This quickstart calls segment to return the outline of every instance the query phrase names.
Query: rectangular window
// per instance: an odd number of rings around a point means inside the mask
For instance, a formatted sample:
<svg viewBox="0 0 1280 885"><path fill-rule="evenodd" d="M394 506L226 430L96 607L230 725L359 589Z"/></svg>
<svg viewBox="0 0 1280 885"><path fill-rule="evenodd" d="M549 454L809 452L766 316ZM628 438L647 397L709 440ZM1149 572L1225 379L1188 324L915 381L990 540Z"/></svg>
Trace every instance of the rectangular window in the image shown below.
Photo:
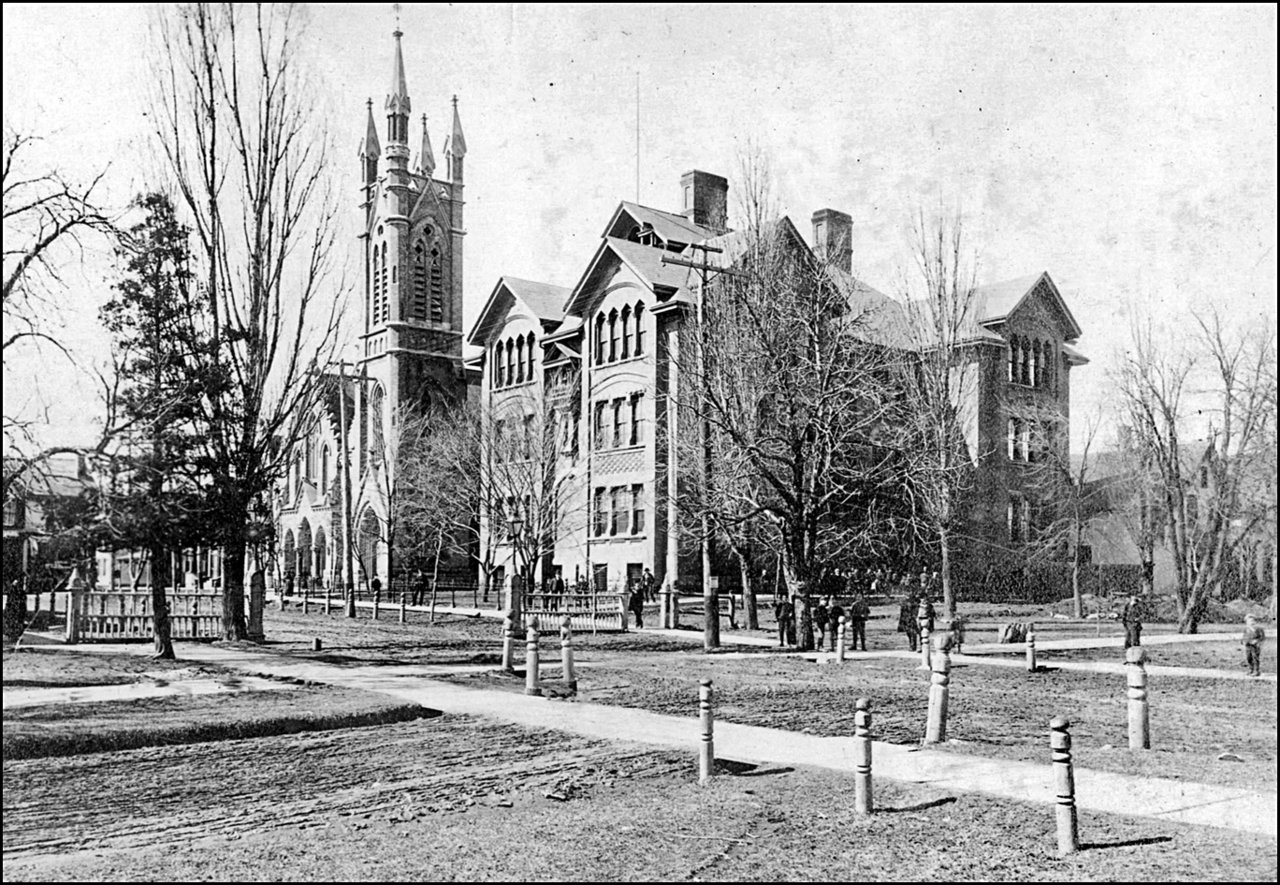
<svg viewBox="0 0 1280 885"><path fill-rule="evenodd" d="M640 427L640 410L641 394L635 394L630 399L630 424L629 445L638 445L642 442Z"/></svg>
<svg viewBox="0 0 1280 885"><path fill-rule="evenodd" d="M597 536L602 536L605 532L607 516L605 509L605 488L599 487L595 490L593 511L594 533Z"/></svg>
<svg viewBox="0 0 1280 885"><path fill-rule="evenodd" d="M533 453L533 438L534 426L533 428L534 415L524 415L522 426L521 453L523 458L528 459L532 457Z"/></svg>
<svg viewBox="0 0 1280 885"><path fill-rule="evenodd" d="M1007 507L1007 528L1009 541L1015 543L1019 541L1019 527L1018 498L1015 496L1010 498Z"/></svg>
<svg viewBox="0 0 1280 885"><path fill-rule="evenodd" d="M604 435L605 431L604 418L605 403L599 402L594 404L593 439L592 449L599 450L604 447Z"/></svg>
<svg viewBox="0 0 1280 885"><path fill-rule="evenodd" d="M631 518L631 534L642 534L645 530L644 485L635 483L631 488L631 505L632 509Z"/></svg>
<svg viewBox="0 0 1280 885"><path fill-rule="evenodd" d="M610 522L609 533L611 536L619 534L620 528L625 511L622 499L624 490L620 487L615 487L610 490Z"/></svg>
<svg viewBox="0 0 1280 885"><path fill-rule="evenodd" d="M612 443L613 447L618 447L623 444L622 427L623 403L623 399L616 399L612 402L613 424L613 430Z"/></svg>

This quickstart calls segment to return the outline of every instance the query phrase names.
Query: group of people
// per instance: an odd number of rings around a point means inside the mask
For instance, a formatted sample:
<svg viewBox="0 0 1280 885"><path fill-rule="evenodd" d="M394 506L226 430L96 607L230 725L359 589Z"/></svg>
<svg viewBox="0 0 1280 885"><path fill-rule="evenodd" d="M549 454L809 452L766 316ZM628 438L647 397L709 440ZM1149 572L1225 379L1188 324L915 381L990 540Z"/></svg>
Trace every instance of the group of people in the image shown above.
<svg viewBox="0 0 1280 885"><path fill-rule="evenodd" d="M812 624L817 633L817 646L820 650L829 640L830 649L835 652L841 618L845 619L850 650L867 650L866 639L866 623L870 616L870 607L863 593L856 593L846 611L832 595L824 596L814 605L812 613ZM775 602L774 609L780 647L796 644L796 612L794 603L787 597L781 597Z"/></svg>

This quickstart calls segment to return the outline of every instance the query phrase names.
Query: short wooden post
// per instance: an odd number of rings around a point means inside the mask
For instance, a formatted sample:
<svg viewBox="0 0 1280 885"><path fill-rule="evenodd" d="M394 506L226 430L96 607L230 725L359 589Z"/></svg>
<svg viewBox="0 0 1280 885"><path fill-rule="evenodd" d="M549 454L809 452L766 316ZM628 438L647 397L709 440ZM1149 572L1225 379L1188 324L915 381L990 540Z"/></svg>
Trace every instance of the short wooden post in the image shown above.
<svg viewBox="0 0 1280 885"><path fill-rule="evenodd" d="M1126 650L1126 664L1128 707L1128 724L1129 746L1131 750L1150 750L1148 687L1145 666L1145 653L1143 647L1132 647Z"/></svg>
<svg viewBox="0 0 1280 885"><path fill-rule="evenodd" d="M1074 791L1074 780L1071 751L1071 738L1069 732L1069 721L1063 717L1055 717L1050 724L1050 738L1052 761L1056 784L1056 818L1059 855L1074 853L1079 847L1077 814Z"/></svg>
<svg viewBox="0 0 1280 885"><path fill-rule="evenodd" d="M700 681L699 696L699 711L701 734L699 762L699 780L703 784L712 777L714 772L714 753L712 696L712 679L705 678Z"/></svg>
<svg viewBox="0 0 1280 885"><path fill-rule="evenodd" d="M933 657L931 663L932 674L929 695L927 723L925 743L941 743L946 741L946 728L949 694L950 669L951 665L949 652L943 643Z"/></svg>
<svg viewBox="0 0 1280 885"><path fill-rule="evenodd" d="M511 673L514 669L514 651L515 637L514 618L509 610L503 618L502 639L502 669Z"/></svg>
<svg viewBox="0 0 1280 885"><path fill-rule="evenodd" d="M526 681L525 694L532 696L542 696L542 691L539 680L539 633L531 617L526 637Z"/></svg>
<svg viewBox="0 0 1280 885"><path fill-rule="evenodd" d="M843 615L839 617L836 640L836 659L837 663L844 663L846 659L846 636L847 620Z"/></svg>
<svg viewBox="0 0 1280 885"><path fill-rule="evenodd" d="M1036 672L1037 667L1036 656L1036 642L1035 637L1034 624L1028 624L1025 642L1026 668L1028 672Z"/></svg>
<svg viewBox="0 0 1280 885"><path fill-rule="evenodd" d="M314 637L312 641L312 651L318 651L322 650L322 640L318 637Z"/></svg>
<svg viewBox="0 0 1280 885"><path fill-rule="evenodd" d="M561 644L563 677L569 691L577 693L577 683L572 644L571 621L570 616L566 615L562 618L561 631Z"/></svg>
<svg viewBox="0 0 1280 885"><path fill-rule="evenodd" d="M332 599L331 588L326 585L324 596L324 611L327 616L331 613Z"/></svg>
<svg viewBox="0 0 1280 885"><path fill-rule="evenodd" d="M83 603L83 590L74 587L67 591L67 616L65 634L65 641L69 644L76 644L80 641L81 614Z"/></svg>
<svg viewBox="0 0 1280 885"><path fill-rule="evenodd" d="M406 604L404 592L402 591L400 596L399 615L399 623L406 623Z"/></svg>
<svg viewBox="0 0 1280 885"><path fill-rule="evenodd" d="M866 815L873 813L872 782L872 757L871 718L868 699L861 698L856 701L856 709L854 718L855 814Z"/></svg>
<svg viewBox="0 0 1280 885"><path fill-rule="evenodd" d="M930 644L931 632L927 627L921 627L920 636L920 643L921 665L916 669L927 670L932 670L931 653L931 642Z"/></svg>
<svg viewBox="0 0 1280 885"><path fill-rule="evenodd" d="M379 617L380 599L380 591L374 593L372 613L372 619L376 621Z"/></svg>
<svg viewBox="0 0 1280 885"><path fill-rule="evenodd" d="M309 605L309 591L304 580L302 588L302 612L304 615L308 613Z"/></svg>

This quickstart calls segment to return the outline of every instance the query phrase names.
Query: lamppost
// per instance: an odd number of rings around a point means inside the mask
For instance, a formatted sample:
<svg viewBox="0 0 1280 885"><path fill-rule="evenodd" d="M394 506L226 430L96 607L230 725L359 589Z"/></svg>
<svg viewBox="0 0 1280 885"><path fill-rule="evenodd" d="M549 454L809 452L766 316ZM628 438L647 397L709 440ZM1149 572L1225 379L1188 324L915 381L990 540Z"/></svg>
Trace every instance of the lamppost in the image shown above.
<svg viewBox="0 0 1280 885"><path fill-rule="evenodd" d="M525 581L521 544L524 525L524 521L519 515L515 515L509 521L508 526L513 549L513 561L514 571L509 606L511 613L512 622L516 629L520 628L522 621L522 599Z"/></svg>

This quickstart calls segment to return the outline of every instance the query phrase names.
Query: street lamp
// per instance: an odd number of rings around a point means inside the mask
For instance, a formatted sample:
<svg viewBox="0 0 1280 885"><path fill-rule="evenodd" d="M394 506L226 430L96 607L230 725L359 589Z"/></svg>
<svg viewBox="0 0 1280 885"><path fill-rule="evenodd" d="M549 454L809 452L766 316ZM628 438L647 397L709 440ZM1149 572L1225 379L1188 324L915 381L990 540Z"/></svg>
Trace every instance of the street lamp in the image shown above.
<svg viewBox="0 0 1280 885"><path fill-rule="evenodd" d="M513 560L514 570L513 581L509 604L513 624L518 626L521 622L522 614L521 598L524 590L524 577L520 549L520 544L524 527L524 521L518 514L509 519L508 526L513 548Z"/></svg>

